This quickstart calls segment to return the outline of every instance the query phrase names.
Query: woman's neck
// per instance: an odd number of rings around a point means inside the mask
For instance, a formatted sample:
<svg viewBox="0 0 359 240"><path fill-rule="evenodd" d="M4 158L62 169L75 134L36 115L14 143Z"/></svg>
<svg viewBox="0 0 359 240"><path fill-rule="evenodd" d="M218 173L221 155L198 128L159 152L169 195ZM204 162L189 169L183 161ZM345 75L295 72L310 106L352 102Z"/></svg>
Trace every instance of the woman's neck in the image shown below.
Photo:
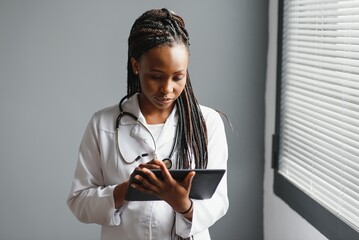
<svg viewBox="0 0 359 240"><path fill-rule="evenodd" d="M154 106L149 102L147 102L139 96L139 105L141 112L145 119L148 125L149 124L158 124L165 123L165 122L171 113L173 109L174 105L170 107L165 109L161 109L157 108Z"/></svg>

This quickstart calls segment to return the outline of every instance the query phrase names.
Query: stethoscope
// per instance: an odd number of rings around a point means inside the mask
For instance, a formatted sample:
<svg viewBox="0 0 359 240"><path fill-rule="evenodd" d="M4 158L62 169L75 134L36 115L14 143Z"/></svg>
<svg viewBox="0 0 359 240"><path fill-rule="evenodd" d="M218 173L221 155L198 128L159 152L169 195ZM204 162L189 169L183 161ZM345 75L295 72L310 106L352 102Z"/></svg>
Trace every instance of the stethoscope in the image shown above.
<svg viewBox="0 0 359 240"><path fill-rule="evenodd" d="M133 94L129 95L127 95L122 98L119 103L119 107L120 113L117 118L116 121L116 127L117 135L116 133L117 141L118 142L120 141L119 132L120 120L121 122L122 117L127 116L133 119L134 120L144 128L150 135L154 145L154 148L153 153L157 152L156 151L156 142L153 136L148 128L140 121L138 117L133 114L129 112L124 111L122 107L123 102L131 97ZM168 169L172 168L172 161L171 159L174 153L177 140L179 132L179 129L177 125L176 129L175 140L172 147L171 151L168 157L163 159L162 161ZM134 160L130 161L129 161L123 157L126 163L132 163L137 161L144 157L146 157L150 154L147 152L145 153L139 154ZM118 144L117 143L118 147L120 154L121 152L121 148L119 142Z"/></svg>

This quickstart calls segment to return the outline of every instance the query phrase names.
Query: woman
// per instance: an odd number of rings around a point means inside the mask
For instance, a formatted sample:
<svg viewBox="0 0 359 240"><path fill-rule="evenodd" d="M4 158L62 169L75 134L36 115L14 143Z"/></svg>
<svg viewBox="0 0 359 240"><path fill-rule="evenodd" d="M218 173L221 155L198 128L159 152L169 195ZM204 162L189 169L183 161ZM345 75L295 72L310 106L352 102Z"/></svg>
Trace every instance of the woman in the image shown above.
<svg viewBox="0 0 359 240"><path fill-rule="evenodd" d="M182 182L175 181L169 173L167 167L174 169L227 169L227 143L222 119L216 111L198 104L193 92L188 72L189 48L189 38L182 18L168 9L154 9L146 12L136 20L132 27L128 41L128 95L117 105L99 111L94 114L85 132L79 151L78 162L71 191L67 201L68 206L79 220L86 223L96 223L102 225L101 236L102 240L123 239L210 239L208 228L225 215L228 209L227 184L226 174L211 199L195 200L188 198L195 171L190 172ZM133 187L146 193L154 194L164 201L125 201L125 195L128 187ZM142 171L149 180L137 174L135 179L141 183L129 185L129 178L135 169ZM149 169L160 169L164 176L163 180L157 178Z"/></svg>

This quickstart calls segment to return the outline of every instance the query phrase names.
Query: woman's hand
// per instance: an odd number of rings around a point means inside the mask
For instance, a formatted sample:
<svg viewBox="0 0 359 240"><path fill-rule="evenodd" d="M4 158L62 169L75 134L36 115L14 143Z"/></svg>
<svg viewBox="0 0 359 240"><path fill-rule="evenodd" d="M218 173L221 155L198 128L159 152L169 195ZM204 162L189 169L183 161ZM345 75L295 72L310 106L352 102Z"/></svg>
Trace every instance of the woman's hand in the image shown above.
<svg viewBox="0 0 359 240"><path fill-rule="evenodd" d="M122 183L117 185L114 190L113 193L114 201L116 210L118 208L124 203L125 199L125 194L127 190L128 185L128 181L126 181Z"/></svg>
<svg viewBox="0 0 359 240"><path fill-rule="evenodd" d="M192 180L195 174L194 171L189 172L183 181L179 182L172 178L170 173L163 162L159 160L153 160L149 162L144 164L140 164L136 169L141 171L144 175L143 176L139 175L134 176L135 179L141 183L137 184L134 183L130 186L139 190L139 191L155 195L161 199L167 202L175 211L180 212L185 212L191 208L192 203L189 197L190 189L191 191ZM150 169L160 169L162 173L163 179L158 178ZM185 214L188 219L192 219L192 210Z"/></svg>

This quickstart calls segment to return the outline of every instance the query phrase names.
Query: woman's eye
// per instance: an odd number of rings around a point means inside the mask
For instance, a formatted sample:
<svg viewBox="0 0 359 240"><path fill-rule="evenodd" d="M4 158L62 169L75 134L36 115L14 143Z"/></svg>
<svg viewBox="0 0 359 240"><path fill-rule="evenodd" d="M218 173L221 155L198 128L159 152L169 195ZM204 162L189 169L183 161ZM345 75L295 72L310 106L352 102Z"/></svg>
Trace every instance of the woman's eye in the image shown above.
<svg viewBox="0 0 359 240"><path fill-rule="evenodd" d="M184 77L184 75L180 75L176 76L172 79L175 81L179 81L183 79Z"/></svg>
<svg viewBox="0 0 359 240"><path fill-rule="evenodd" d="M160 80L162 77L163 76L157 75L152 75L151 78L156 80Z"/></svg>

